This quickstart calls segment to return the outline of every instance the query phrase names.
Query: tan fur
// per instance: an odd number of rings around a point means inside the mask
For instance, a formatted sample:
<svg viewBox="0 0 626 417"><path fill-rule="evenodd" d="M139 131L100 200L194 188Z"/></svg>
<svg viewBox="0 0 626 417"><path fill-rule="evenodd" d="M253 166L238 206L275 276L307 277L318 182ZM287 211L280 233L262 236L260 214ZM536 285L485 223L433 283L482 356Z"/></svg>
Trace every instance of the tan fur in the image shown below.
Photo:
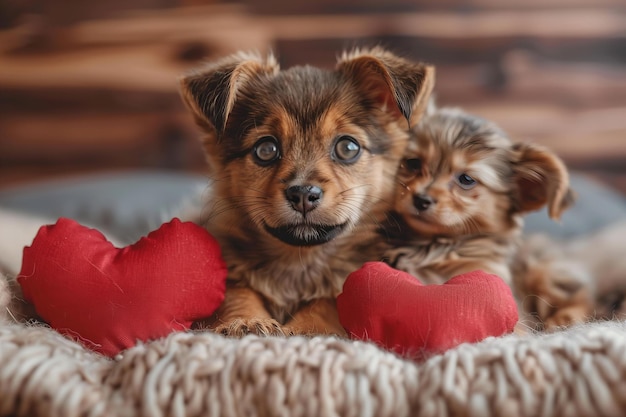
<svg viewBox="0 0 626 417"><path fill-rule="evenodd" d="M626 221L622 220L608 225L592 234L586 234L574 239L562 240L549 237L543 234L535 234L524 238L517 265L519 275L529 277L521 282L523 293L528 294L524 301L530 311L537 311L542 316L548 316L548 327L556 327L564 323L586 321L590 318L595 320L626 319L626 258L624 254L624 236L626 236ZM538 291L537 287L551 286L547 291ZM544 296L539 297L533 296L536 292Z"/></svg>
<svg viewBox="0 0 626 417"><path fill-rule="evenodd" d="M479 269L499 276L514 288L531 288L516 281L532 278L525 276L514 276L512 268L518 248L524 214L548 205L551 217L557 219L572 201L568 172L562 161L546 148L531 143L515 143L493 123L467 114L458 109L443 108L434 111L424 118L413 131L414 137L409 145L398 174L396 201L393 215L386 232L390 235L394 248L387 253L389 263L393 266L411 273L427 283L442 283L456 275ZM552 288L548 283L542 286L533 285L531 290L549 292Z"/></svg>
<svg viewBox="0 0 626 417"><path fill-rule="evenodd" d="M513 271L515 278L516 292L519 296L525 326L536 329L551 330L576 323L588 321L593 315L596 282L584 259L584 254L568 253L565 249L565 245L561 245L542 235L523 236L520 247L513 263Z"/></svg>
<svg viewBox="0 0 626 417"><path fill-rule="evenodd" d="M383 249L376 231L393 202L393 184L399 162L408 141L408 126L414 126L421 118L434 82L434 69L429 66L404 60L380 48L344 53L333 71L306 66L280 70L272 57L239 54L208 65L182 79L182 96L206 134L203 140L212 180L211 196L203 211L201 222L220 242L229 270L229 287L226 300L211 325L226 334L239 335L247 333L344 333L337 321L334 301L347 275L368 260L380 259ZM336 144L347 136L362 148L354 161L345 162L337 155ZM278 148L280 156L266 164L255 157L255 151L265 139ZM304 187L308 190L322 190L322 198L307 194L302 199L288 195L295 187Z"/></svg>

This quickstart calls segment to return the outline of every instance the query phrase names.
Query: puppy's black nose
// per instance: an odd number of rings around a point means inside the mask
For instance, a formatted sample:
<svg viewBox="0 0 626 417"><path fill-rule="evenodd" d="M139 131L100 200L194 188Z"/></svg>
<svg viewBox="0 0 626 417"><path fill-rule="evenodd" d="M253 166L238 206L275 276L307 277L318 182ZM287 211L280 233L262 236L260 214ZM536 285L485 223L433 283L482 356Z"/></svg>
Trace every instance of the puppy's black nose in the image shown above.
<svg viewBox="0 0 626 417"><path fill-rule="evenodd" d="M285 192L286 199L290 203L294 210L301 212L303 215L312 210L319 205L322 199L323 193L322 189L316 186L305 185L307 186L292 186L286 189Z"/></svg>
<svg viewBox="0 0 626 417"><path fill-rule="evenodd" d="M434 200L429 196L425 194L418 194L413 196L413 204L415 208L419 211L426 211L434 202Z"/></svg>

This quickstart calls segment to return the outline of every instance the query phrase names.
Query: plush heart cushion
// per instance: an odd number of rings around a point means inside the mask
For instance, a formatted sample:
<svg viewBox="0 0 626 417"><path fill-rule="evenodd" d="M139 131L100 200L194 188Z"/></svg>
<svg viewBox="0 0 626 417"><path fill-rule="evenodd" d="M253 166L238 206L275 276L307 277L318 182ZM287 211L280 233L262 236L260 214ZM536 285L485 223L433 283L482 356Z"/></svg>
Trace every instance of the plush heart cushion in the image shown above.
<svg viewBox="0 0 626 417"><path fill-rule="evenodd" d="M99 231L85 227L72 220L61 218L55 225L45 226L40 229L31 246L25 248L22 266L18 279L26 300L32 303L42 319L60 332L78 340L88 347L106 355L113 355L142 341L160 338L174 331L188 329L193 321L210 316L223 301L227 271L217 241L205 230L195 224L174 219L132 245L116 249Z"/></svg>
<svg viewBox="0 0 626 417"><path fill-rule="evenodd" d="M489 336L499 336L512 331L518 319L517 307L510 288L500 277L479 271L467 273L453 278L442 285L424 285L416 278L404 272L396 270L381 262L371 262L349 275L337 300L337 305L340 322L352 338L371 341L400 354L418 359L430 354L439 353L465 342L477 342Z"/></svg>

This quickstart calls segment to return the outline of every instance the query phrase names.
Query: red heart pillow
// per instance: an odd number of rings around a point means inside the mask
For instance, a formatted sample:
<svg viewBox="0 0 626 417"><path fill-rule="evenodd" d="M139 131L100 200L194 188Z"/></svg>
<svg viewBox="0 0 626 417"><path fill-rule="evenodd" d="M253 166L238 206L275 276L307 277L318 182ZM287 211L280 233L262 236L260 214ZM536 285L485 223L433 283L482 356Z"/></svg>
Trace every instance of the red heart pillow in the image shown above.
<svg viewBox="0 0 626 417"><path fill-rule="evenodd" d="M54 225L42 227L30 247L24 249L22 268L18 279L26 300L33 303L38 314L55 329L64 334L77 339L87 347L107 355L113 355L142 341L160 338L174 331L188 329L193 321L210 316L224 299L227 270L217 241L204 229L192 223L173 220L127 248L116 248L98 231L84 227L72 220L62 218Z"/></svg>
<svg viewBox="0 0 626 417"><path fill-rule="evenodd" d="M371 262L349 275L337 300L337 305L340 321L348 333L353 338L373 341L384 347L400 354L418 359L429 353L439 353L465 342L477 342L489 336L499 336L512 331L518 319L517 307L509 286L497 276L478 271L463 274L453 278L442 285L423 285L414 277L380 262Z"/></svg>

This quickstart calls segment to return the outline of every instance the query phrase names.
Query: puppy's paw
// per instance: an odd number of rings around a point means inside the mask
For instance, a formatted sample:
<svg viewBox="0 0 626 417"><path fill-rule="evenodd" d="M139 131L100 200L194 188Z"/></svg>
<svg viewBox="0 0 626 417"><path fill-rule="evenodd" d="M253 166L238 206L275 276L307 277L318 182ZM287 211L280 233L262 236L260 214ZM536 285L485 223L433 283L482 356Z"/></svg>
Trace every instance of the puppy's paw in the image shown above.
<svg viewBox="0 0 626 417"><path fill-rule="evenodd" d="M251 334L255 334L261 336L288 336L292 335L292 332L285 328L275 320L271 319L263 319L252 318L248 319L236 319L228 323L218 325L212 330L215 332L225 336L239 338Z"/></svg>
<svg viewBox="0 0 626 417"><path fill-rule="evenodd" d="M347 337L347 334L339 320L336 304L336 300L332 298L322 298L311 301L296 312L283 328L295 335L310 336L316 336L321 335Z"/></svg>
<svg viewBox="0 0 626 417"><path fill-rule="evenodd" d="M594 304L591 293L590 288L586 285L577 280L563 279L559 279L551 277L535 288L534 296L536 297L536 313L540 321L543 325L544 330L551 331L576 324L585 322L592 318Z"/></svg>
<svg viewBox="0 0 626 417"><path fill-rule="evenodd" d="M563 327L567 327L572 325L586 322L590 318L591 312L587 305L583 303L567 306L556 309L551 316L543 319L543 328L547 331L553 331Z"/></svg>
<svg viewBox="0 0 626 417"><path fill-rule="evenodd" d="M307 324L303 323L297 325L289 322L283 329L292 335L311 336L317 336L321 335L330 336L347 337L346 331L338 321L337 322L331 321L331 322Z"/></svg>

